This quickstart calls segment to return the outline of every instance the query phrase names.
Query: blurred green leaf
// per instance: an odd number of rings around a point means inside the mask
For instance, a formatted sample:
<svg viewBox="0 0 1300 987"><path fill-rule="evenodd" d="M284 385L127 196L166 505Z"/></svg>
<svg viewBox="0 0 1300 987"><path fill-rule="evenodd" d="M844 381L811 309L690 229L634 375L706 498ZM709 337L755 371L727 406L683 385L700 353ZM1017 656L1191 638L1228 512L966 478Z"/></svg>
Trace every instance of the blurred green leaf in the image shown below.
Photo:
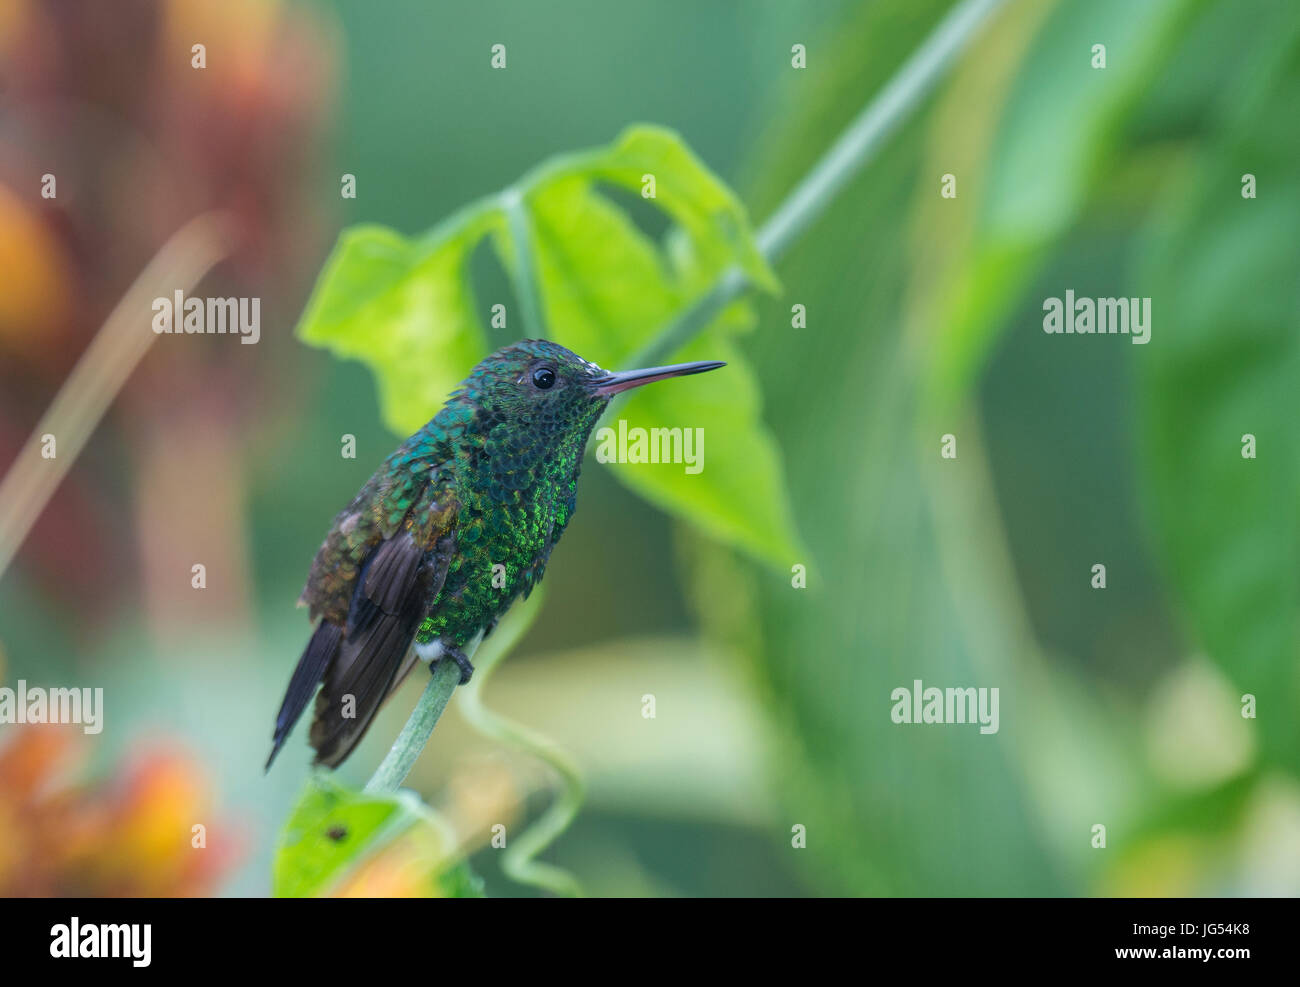
<svg viewBox="0 0 1300 987"><path fill-rule="evenodd" d="M1143 458L1151 516L1171 581L1193 635L1243 692L1256 695L1262 752L1268 760L1300 771L1300 478L1300 419L1295 408L1300 369L1296 279L1300 266L1300 178L1294 166L1300 155L1300 130L1278 124L1293 117L1300 100L1300 11L1291 5L1272 6L1268 24L1251 23L1250 37L1266 39L1253 47L1250 70L1237 75L1220 102L1221 133L1200 158L1189 181L1174 184L1154 222L1147 270L1139 283L1149 287L1157 330L1138 358L1143 422ZM1258 179L1258 199L1242 197L1242 177L1248 172ZM1242 457L1243 435L1255 435L1258 459Z"/></svg>
<svg viewBox="0 0 1300 987"><path fill-rule="evenodd" d="M527 214L529 265L520 266L519 246L496 198L472 205L427 235L413 241L381 227L361 227L345 232L323 271L298 330L300 339L368 364L378 379L384 420L395 431L407 435L428 420L458 381L488 351L467 272L469 254L487 236L507 271L536 270L537 290L551 337L580 354L614 368L702 296L720 274L735 264L757 285L774 291L777 281L757 248L746 212L734 194L669 130L635 125L607 147L562 156L535 169L515 186ZM761 422L758 389L748 366L724 336L749 322L739 305L714 323L690 349L705 358L726 358L726 374L638 394L626 407L640 427L703 428L713 439L703 471L687 475L683 465L621 464L615 471L625 484L652 503L761 558L786 566L798 546L777 446ZM612 185L663 211L673 224L663 244L655 242L603 188Z"/></svg>
<svg viewBox="0 0 1300 987"><path fill-rule="evenodd" d="M273 894L278 897L303 897L329 895L381 855L391 851L406 863L398 889L443 896L475 896L481 893L477 881L461 861L452 860L453 852L446 834L435 823L431 814L410 791L389 795L364 794L347 788L322 773L314 774L284 827L273 867Z"/></svg>

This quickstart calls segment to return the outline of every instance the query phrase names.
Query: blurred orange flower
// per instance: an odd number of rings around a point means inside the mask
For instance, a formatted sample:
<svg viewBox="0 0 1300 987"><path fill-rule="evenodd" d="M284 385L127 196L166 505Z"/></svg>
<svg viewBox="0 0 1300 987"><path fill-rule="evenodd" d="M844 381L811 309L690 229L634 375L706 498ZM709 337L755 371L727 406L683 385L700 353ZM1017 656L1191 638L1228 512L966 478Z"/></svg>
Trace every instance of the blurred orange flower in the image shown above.
<svg viewBox="0 0 1300 987"><path fill-rule="evenodd" d="M0 896L177 897L210 895L239 855L239 840L229 823L214 819L209 784L198 762L169 745L155 745L128 759L114 776L101 783L78 782L88 752L77 730L43 725L17 727L0 748Z"/></svg>

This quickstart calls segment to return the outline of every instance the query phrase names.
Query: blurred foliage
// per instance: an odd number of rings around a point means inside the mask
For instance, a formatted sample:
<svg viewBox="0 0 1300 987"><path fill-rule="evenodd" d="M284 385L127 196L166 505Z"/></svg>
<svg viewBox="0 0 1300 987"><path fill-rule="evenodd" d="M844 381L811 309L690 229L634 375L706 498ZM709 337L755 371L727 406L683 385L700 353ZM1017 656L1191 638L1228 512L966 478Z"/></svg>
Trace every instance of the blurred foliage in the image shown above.
<svg viewBox="0 0 1300 987"><path fill-rule="evenodd" d="M909 258L898 232L909 228L913 197L937 193L940 174L917 175L924 120L907 125L782 264L782 277L794 300L809 299L807 330L789 329L788 308L759 312L769 331L755 336L754 351L779 442L789 458L794 502L813 556L806 591L709 551L694 550L692 594L703 624L728 642L772 720L771 763L786 834L795 823L807 826L808 848L795 856L820 887L851 894L1052 894L1066 886L1004 754L1004 744L1021 742L1006 718L999 737L894 725L887 714L890 690L918 679L949 685L974 685L975 673L944 578L924 491L923 457L937 456L939 436L914 436L917 372L899 331ZM825 64L798 89L799 112L786 114L762 147L758 202L770 209L871 92L878 91L948 7L943 2L907 5L868 4L855 9L818 56Z"/></svg>
<svg viewBox="0 0 1300 987"><path fill-rule="evenodd" d="M1267 762L1300 775L1300 490L1300 419L1294 404L1300 380L1300 339L1297 335L1300 259L1300 129L1293 120L1300 101L1300 8L1291 3L1234 10L1210 5L1191 26L1180 57L1192 62L1228 37L1255 38L1248 57L1237 53L1231 79L1201 106L1187 106L1204 144L1187 146L1176 166L1176 178L1155 202L1144 266L1135 281L1153 296L1168 330L1159 347L1149 345L1141 365L1142 457L1154 526L1170 583L1192 634L1240 691L1257 697L1262 753ZM1256 176L1258 199L1241 196L1244 175ZM1245 435L1254 435L1258 459L1242 457ZM1198 98L1167 85L1170 100Z"/></svg>
<svg viewBox="0 0 1300 987"><path fill-rule="evenodd" d="M1292 230L1293 138L1276 140L1276 127L1297 94L1278 67L1296 55L1293 11L1263 2L1231 11L1210 4L1036 3L1010 4L927 117L906 130L781 269L784 283L818 302L800 339L801 366L837 366L815 389L786 372L793 333L774 329L756 339L755 355L807 538L818 560L805 594L698 547L689 552L702 621L730 644L780 728L775 780L790 821L808 825L810 852L799 856L821 880L848 893L1049 894L1123 888L1125 893L1244 893L1249 884L1225 882L1226 858L1198 843L1180 857L1184 882L1140 863L1164 794L1141 750L1142 694L1118 697L1100 668L1077 671L1034 639L1043 614L1024 608L1047 571L1067 612L1098 608L1114 628L1131 602L1089 599L1088 566L1105 559L1123 588L1164 566L1136 557L1126 569L1106 550L1139 510L1115 494L1089 497L1077 455L1094 478L1131 472L1132 442L1046 454L1062 435L1047 430L1027 455L1013 419L983 447L974 397L1000 415L1003 394L1017 415L1076 421L1089 415L1130 433L1121 374L1077 350L1109 340L1045 338L1036 300L1064 289L1154 296L1157 341L1107 358L1157 369L1139 378L1140 395L1161 429L1137 462L1154 472L1160 521L1199 640L1242 688L1277 704L1262 725L1276 758L1293 765L1297 638L1294 437L1282 381L1294 382L1294 292L1276 289L1296 272ZM829 67L799 93L800 114L777 126L759 161L758 201L772 203L849 113L843 93L875 90L946 4L862 7L835 40ZM881 710L890 688L913 681L1000 685L1005 719L997 741L894 726ZM1179 132L1180 145L1151 148L1128 123L1154 112L1169 126L1172 84L1195 86L1195 103L1225 36L1254 64L1219 105L1234 104L1237 154L1209 128ZM1149 218L1174 256L1148 273L1135 263L1098 273L1096 258L1126 247L1135 224ZM1221 162L1190 199L1176 154L1200 157L1207 142ZM1070 509L1100 538L1078 558L1056 546ZM1040 390L998 367L1032 349L1050 383ZM1129 845L1118 866L1088 845L1096 822ZM1240 434L1271 429L1269 464L1241 460ZM1240 198L1242 172L1272 174L1268 204ZM1022 499L1016 487L1026 473L1066 510ZM1164 228L1165 217L1212 195L1213 212ZM942 432L959 435L959 461L934 467ZM836 259L848 242L867 279L842 277ZM1290 822L1270 833L1266 852L1289 856ZM937 197L942 173L958 173L958 200ZM1241 720L1237 696L1215 691L1227 718ZM1223 393L1224 421L1209 419L1205 397ZM1091 44L1108 44L1106 70L1090 68ZM1180 721L1185 741L1217 720ZM1082 223L1093 241L1083 254L1071 240ZM1204 801L1237 799L1231 780ZM1272 40L1263 54L1244 41L1260 32ZM1283 785L1276 795L1294 807L1296 788ZM1120 646L1147 657L1140 638ZM1022 524L1048 535L1027 541ZM1149 656L1141 678L1160 674ZM1018 553L1011 563L1000 524ZM1138 584L1136 599L1160 600Z"/></svg>
<svg viewBox="0 0 1300 987"><path fill-rule="evenodd" d="M1132 111L1137 93L1147 87L1170 51L1166 36L1184 0L1149 0L1138 16L1129 0L1099 0L1093 3L1019 3L1004 19L1003 33L1016 37L1016 77L994 108L993 133L986 134L985 159L978 162L981 185L963 168L964 190L976 202L976 216L959 260L951 264L947 278L936 285L935 337L930 359L932 401L955 401L966 395L984 367L998 334L1012 326L1008 311L1022 298L1054 242L1076 221L1095 178L1111 162L1122 135L1120 116ZM1085 38L1105 39L1106 69L1093 69L1090 57L1076 56ZM1041 29L1026 38L1021 26L1039 23Z"/></svg>

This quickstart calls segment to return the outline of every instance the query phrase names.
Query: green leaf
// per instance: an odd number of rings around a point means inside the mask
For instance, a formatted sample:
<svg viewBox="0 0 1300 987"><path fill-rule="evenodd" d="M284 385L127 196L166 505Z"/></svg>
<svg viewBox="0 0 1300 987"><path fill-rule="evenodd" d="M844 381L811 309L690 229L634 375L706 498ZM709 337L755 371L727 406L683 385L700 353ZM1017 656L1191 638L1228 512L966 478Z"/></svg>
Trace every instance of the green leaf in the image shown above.
<svg viewBox="0 0 1300 987"><path fill-rule="evenodd" d="M387 874L397 871L404 888L432 896L473 896L482 891L464 863L455 859L452 841L412 792L376 795L352 791L321 772L313 775L281 834L273 869L273 894L278 897L303 897L327 895L364 873L365 867L383 856Z"/></svg>
<svg viewBox="0 0 1300 987"><path fill-rule="evenodd" d="M338 357L357 359L369 366L378 381L382 417L387 426L405 436L425 423L486 351L486 338L478 318L466 267L475 243L500 217L482 206L468 210L427 236L413 240L380 226L360 226L344 232L325 266L297 330L302 341L326 348Z"/></svg>
<svg viewBox="0 0 1300 987"><path fill-rule="evenodd" d="M526 193L547 319L556 340L611 367L631 354L704 293L713 280L734 263L760 288L777 291L777 281L757 247L745 210L725 185L694 157L676 135L659 127L630 127L613 145L542 169ZM664 245L653 242L597 184L604 181L641 197L646 176L654 176L654 197L644 200L667 214L676 224Z"/></svg>
<svg viewBox="0 0 1300 987"><path fill-rule="evenodd" d="M734 194L694 156L676 134L663 128L640 126L629 128L610 149L600 155L591 163L590 174L644 196L646 176L653 176L655 187L654 204L668 213L696 246L698 268L717 272L734 261L756 285L770 292L778 291L779 283L755 243L746 212Z"/></svg>
<svg viewBox="0 0 1300 987"><path fill-rule="evenodd" d="M528 197L535 255L546 320L553 338L575 352L612 369L691 301L687 293L673 281L656 245L612 201L594 190L588 178L570 175L547 184Z"/></svg>
<svg viewBox="0 0 1300 987"><path fill-rule="evenodd" d="M488 349L477 314L466 264L476 245L487 236L506 270L514 273L520 298L536 297L551 339L614 370L704 295L717 278L735 265L758 287L775 291L778 282L757 247L747 214L736 196L670 130L634 125L607 147L562 156L537 168L508 191L524 211L507 224L499 197L472 205L424 237L414 240L375 226L346 231L322 273L297 332L304 341L367 363L377 378L384 421L396 432L409 434L430 418L455 386ZM689 352L729 362L724 375L647 389L625 406L639 427L701 427L710 437L705 470L688 476L681 465L620 465L615 472L625 484L654 504L763 559L787 566L797 543L778 449L761 422L757 387L751 371L727 337L745 323L744 309L738 306L707 328ZM640 198L652 179L654 194L643 201L664 213L672 225L662 244L646 234L608 190L609 185ZM537 285L518 286L518 278L534 270Z"/></svg>

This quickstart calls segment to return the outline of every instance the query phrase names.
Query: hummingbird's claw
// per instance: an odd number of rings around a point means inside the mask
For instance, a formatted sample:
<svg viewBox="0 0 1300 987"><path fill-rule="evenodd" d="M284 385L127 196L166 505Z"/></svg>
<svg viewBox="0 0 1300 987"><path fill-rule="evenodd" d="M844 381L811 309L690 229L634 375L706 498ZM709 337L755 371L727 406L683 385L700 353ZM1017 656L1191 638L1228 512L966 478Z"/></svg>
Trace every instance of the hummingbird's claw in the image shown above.
<svg viewBox="0 0 1300 987"><path fill-rule="evenodd" d="M459 648L449 648L444 651L444 656L452 658L454 660L461 672L461 677L458 685L466 685L470 680L474 671L474 667L468 657Z"/></svg>

